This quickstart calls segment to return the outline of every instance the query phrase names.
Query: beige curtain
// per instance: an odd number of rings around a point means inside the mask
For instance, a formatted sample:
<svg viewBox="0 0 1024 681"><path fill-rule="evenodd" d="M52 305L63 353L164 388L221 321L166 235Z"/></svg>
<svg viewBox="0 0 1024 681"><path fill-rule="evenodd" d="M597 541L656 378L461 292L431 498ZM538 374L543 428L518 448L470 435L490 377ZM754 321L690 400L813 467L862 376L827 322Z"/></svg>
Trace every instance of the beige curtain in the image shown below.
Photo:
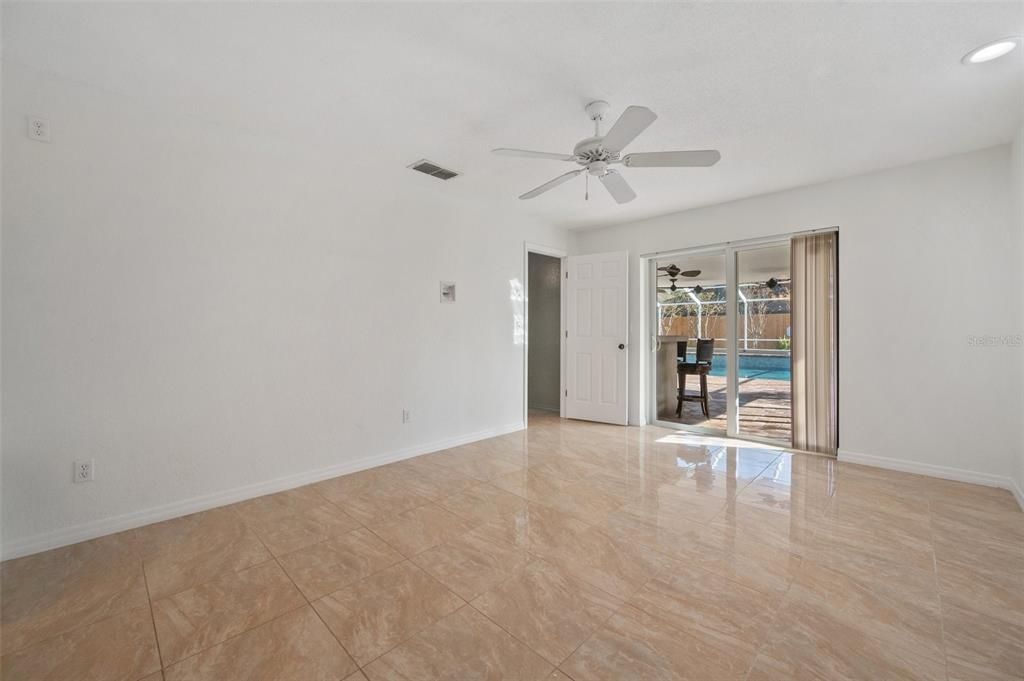
<svg viewBox="0 0 1024 681"><path fill-rule="evenodd" d="M838 287L837 233L826 233L792 238L791 250L792 379L793 383L792 406L793 444L795 448L835 455L838 447Z"/></svg>

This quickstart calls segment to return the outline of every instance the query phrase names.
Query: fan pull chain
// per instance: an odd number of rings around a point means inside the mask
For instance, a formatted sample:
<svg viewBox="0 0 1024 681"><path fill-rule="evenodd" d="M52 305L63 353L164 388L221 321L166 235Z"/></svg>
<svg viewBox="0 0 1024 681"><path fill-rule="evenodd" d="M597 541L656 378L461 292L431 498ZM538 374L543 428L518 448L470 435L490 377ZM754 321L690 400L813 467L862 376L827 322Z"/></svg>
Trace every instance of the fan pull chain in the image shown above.
<svg viewBox="0 0 1024 681"><path fill-rule="evenodd" d="M585 177L585 200L589 200L589 172Z"/></svg>

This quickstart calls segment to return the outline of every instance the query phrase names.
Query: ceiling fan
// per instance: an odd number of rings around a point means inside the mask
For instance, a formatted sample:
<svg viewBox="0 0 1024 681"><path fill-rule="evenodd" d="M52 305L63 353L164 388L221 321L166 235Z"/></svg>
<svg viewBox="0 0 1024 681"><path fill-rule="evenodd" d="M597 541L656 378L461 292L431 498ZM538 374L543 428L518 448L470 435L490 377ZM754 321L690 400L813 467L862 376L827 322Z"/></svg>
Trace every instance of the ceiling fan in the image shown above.
<svg viewBox="0 0 1024 681"><path fill-rule="evenodd" d="M600 125L609 107L608 101L598 100L590 103L584 108L595 126L595 135L577 142L571 155L504 148L493 149L495 154L573 162L582 167L559 176L519 196L522 200L534 198L585 172L598 178L618 204L626 203L636 198L636 194L620 173L608 166L620 164L630 167L708 167L718 162L722 156L717 150L669 151L632 153L621 156L623 149L656 120L657 116L649 108L629 105L604 136L600 132Z"/></svg>
<svg viewBox="0 0 1024 681"><path fill-rule="evenodd" d="M665 274L659 274L659 276L668 276L671 278L675 278L679 276L688 277L695 277L701 275L701 270L697 269L693 270L680 270L680 268L674 264L669 265L656 268Z"/></svg>
<svg viewBox="0 0 1024 681"><path fill-rule="evenodd" d="M701 270L682 270L674 264L658 267L659 277L666 276L670 278L670 285L656 288L659 291L669 291L674 292L678 290L683 290L683 288L678 286L676 281L679 276L690 278L696 277L701 274Z"/></svg>

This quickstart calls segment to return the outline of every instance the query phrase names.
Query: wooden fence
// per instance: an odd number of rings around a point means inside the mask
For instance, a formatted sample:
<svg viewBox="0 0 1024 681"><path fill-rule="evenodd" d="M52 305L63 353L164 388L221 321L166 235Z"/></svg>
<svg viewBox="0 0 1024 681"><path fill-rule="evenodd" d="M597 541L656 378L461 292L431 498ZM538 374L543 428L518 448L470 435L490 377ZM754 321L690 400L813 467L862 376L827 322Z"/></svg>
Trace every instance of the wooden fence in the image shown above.
<svg viewBox="0 0 1024 681"><path fill-rule="evenodd" d="M778 339L787 338L791 322L789 313L764 314L759 320L763 328L757 330L754 318L749 324L747 336L749 349L779 349ZM687 336L693 338L697 337L697 316L686 316L684 317L667 317L662 320L661 335L676 336ZM726 335L726 319L724 314L704 316L702 320L703 333L702 337L711 337L717 339L716 346L724 349ZM742 349L743 334L742 315L738 324L737 338ZM753 342L759 339L764 339L759 342Z"/></svg>

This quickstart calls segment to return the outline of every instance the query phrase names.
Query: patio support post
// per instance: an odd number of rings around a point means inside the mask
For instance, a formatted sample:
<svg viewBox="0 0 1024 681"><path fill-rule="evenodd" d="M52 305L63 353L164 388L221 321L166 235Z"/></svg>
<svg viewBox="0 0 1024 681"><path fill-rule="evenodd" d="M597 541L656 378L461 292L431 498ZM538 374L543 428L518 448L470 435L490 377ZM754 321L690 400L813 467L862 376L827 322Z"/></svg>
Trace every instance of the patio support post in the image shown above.
<svg viewBox="0 0 1024 681"><path fill-rule="evenodd" d="M738 285L737 290L738 296L743 305L744 334L743 339L743 348L745 351L749 349L748 344L748 302Z"/></svg>
<svg viewBox="0 0 1024 681"><path fill-rule="evenodd" d="M701 329L702 323L702 303L698 297L691 290L687 290L687 293L692 300L697 304L697 339L702 337Z"/></svg>

